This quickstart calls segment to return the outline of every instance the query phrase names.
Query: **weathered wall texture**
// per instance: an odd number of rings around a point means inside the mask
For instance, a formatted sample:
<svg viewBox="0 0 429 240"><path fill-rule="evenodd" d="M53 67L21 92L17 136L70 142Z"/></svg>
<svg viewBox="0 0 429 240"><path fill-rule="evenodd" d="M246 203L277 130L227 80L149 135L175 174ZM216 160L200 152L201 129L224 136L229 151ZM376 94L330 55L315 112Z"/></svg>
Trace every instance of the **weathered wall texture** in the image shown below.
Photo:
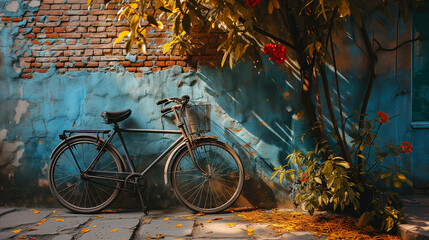
<svg viewBox="0 0 429 240"><path fill-rule="evenodd" d="M112 46L112 42L123 26L115 20L115 10L88 10L84 0L2 0L0 4L0 178L0 205L56 205L47 187L47 171L50 153L59 142L58 135L65 129L107 129L99 114L105 110L121 110L127 108L134 110L132 115L122 126L141 128L161 128L160 108L154 104L157 99L188 94L194 100L213 104L212 118L214 122L212 134L219 135L239 152L245 165L246 179L244 191L237 205L265 207L286 206L290 203L290 187L268 179L273 169L283 163L286 156L293 149L302 147L301 136L306 130L306 123L300 120L301 110L298 100L298 79L267 61L262 72L258 73L249 63L242 63L232 70L202 67L195 71L196 62L213 59L216 44L221 40L221 35L203 38L205 45L194 55L184 58L161 54L160 48L169 32L151 30L152 38L148 55L137 54L125 56L123 45ZM398 50L398 69L395 71L394 53L381 53L377 68L378 79L368 113L374 116L377 111L384 111L391 116L402 114L390 121L389 127L382 130L381 136L398 144L405 140L414 144L415 152L398 164L412 171L415 160L429 155L420 143L428 135L421 131L416 133L410 127L411 82L410 65L410 46ZM343 101L346 105L345 117L352 115L359 107L362 96L355 95L366 86L356 82L366 82L365 59L351 37L337 43L339 48L348 50L338 56ZM170 136L148 135L126 136L128 146L140 169L146 165L149 158L161 152L172 140ZM150 198L156 207L165 207L177 204L169 187L163 186L161 164L147 178L150 188ZM393 34L378 32L376 38L396 39ZM400 40L409 38L405 26L401 26L401 31L406 33ZM175 128L166 118L166 128ZM418 173L416 179L427 178ZM422 185L427 186L429 178Z"/></svg>

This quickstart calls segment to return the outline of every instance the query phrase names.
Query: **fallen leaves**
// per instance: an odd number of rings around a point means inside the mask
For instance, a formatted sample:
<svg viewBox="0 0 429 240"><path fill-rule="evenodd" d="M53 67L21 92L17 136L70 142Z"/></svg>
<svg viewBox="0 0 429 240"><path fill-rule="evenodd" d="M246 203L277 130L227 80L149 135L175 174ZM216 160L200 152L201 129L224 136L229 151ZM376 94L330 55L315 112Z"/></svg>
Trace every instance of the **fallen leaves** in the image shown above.
<svg viewBox="0 0 429 240"><path fill-rule="evenodd" d="M55 219L55 221L60 222L64 222L64 219Z"/></svg>
<svg viewBox="0 0 429 240"><path fill-rule="evenodd" d="M204 222L210 223L211 222L210 218L209 220L207 220Z"/></svg>
<svg viewBox="0 0 429 240"><path fill-rule="evenodd" d="M268 227L280 233L285 233L293 231L304 231L313 232L315 237L327 236L327 240L332 239L336 239L340 238L346 240L362 239L369 240L374 240L378 239L389 240L398 240L401 238L391 235L378 233L376 230L371 227L367 227L364 229L359 229L357 226L356 220L350 217L338 215L325 215L311 216L308 214L304 214L300 212L294 212L278 211L266 212L259 210L255 211L247 212L241 212L237 215L246 221L258 223L262 222L271 224ZM253 232L248 230L248 235Z"/></svg>
<svg viewBox="0 0 429 240"><path fill-rule="evenodd" d="M32 210L34 214L39 214L40 212L39 211L34 209L30 209L31 212Z"/></svg>
<svg viewBox="0 0 429 240"><path fill-rule="evenodd" d="M117 229L113 229L109 231L112 233L117 232L119 230Z"/></svg>
<svg viewBox="0 0 429 240"><path fill-rule="evenodd" d="M81 231L82 234L86 233L90 231L90 229L85 228L84 227Z"/></svg>
<svg viewBox="0 0 429 240"><path fill-rule="evenodd" d="M148 235L145 237L148 239L160 239L165 237L165 235L163 234L157 234L156 236L152 236Z"/></svg>
<svg viewBox="0 0 429 240"><path fill-rule="evenodd" d="M200 212L198 213L193 215L198 216L204 216L206 214L202 212Z"/></svg>
<svg viewBox="0 0 429 240"><path fill-rule="evenodd" d="M16 234L21 232L23 230L19 229L15 229L17 230L13 230L12 233L16 233Z"/></svg>
<svg viewBox="0 0 429 240"><path fill-rule="evenodd" d="M255 229L251 228L246 231L248 231L248 235L251 236L253 235L254 231L254 230Z"/></svg>
<svg viewBox="0 0 429 240"><path fill-rule="evenodd" d="M178 224L173 227L182 227L183 225L182 224Z"/></svg>
<svg viewBox="0 0 429 240"><path fill-rule="evenodd" d="M221 217L217 217L212 219L210 219L214 221L215 220L220 220L224 218Z"/></svg>
<svg viewBox="0 0 429 240"><path fill-rule="evenodd" d="M94 228L95 228L98 226L96 225L91 226Z"/></svg>
<svg viewBox="0 0 429 240"><path fill-rule="evenodd" d="M39 223L35 224L39 226L41 225L47 221L46 219L42 219Z"/></svg>
<svg viewBox="0 0 429 240"><path fill-rule="evenodd" d="M17 237L17 239L27 239L27 237L22 236L18 236L20 237Z"/></svg>
<svg viewBox="0 0 429 240"><path fill-rule="evenodd" d="M227 226L231 227L235 227L235 224L233 223L226 223Z"/></svg>
<svg viewBox="0 0 429 240"><path fill-rule="evenodd" d="M94 219L103 218L105 216L96 216L98 217L94 217Z"/></svg>
<svg viewBox="0 0 429 240"><path fill-rule="evenodd" d="M164 221L168 221L169 220L168 216L167 218L164 218Z"/></svg>

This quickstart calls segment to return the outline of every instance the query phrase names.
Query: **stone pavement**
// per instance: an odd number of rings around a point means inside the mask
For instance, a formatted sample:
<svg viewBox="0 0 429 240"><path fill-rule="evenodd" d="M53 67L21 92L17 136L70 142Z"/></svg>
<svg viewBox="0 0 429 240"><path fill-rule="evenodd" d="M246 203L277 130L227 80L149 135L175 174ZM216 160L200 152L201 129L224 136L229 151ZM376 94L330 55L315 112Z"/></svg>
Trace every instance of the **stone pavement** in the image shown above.
<svg viewBox="0 0 429 240"><path fill-rule="evenodd" d="M408 223L399 225L399 230L401 237L405 240L429 240L429 196L421 195L413 195L415 196L403 197L404 203L403 211Z"/></svg>
<svg viewBox="0 0 429 240"><path fill-rule="evenodd" d="M319 239L309 232L295 232L288 234L278 234L266 228L267 224L262 224L243 222L233 213L214 214L199 216L188 210L183 209L165 210L152 210L147 217L141 211L129 212L125 211L111 212L104 212L96 214L75 214L63 209L43 209L13 208L0 208L0 239L26 239L49 240L68 240L113 239L117 240L126 239L184 239L279 239L302 240Z"/></svg>

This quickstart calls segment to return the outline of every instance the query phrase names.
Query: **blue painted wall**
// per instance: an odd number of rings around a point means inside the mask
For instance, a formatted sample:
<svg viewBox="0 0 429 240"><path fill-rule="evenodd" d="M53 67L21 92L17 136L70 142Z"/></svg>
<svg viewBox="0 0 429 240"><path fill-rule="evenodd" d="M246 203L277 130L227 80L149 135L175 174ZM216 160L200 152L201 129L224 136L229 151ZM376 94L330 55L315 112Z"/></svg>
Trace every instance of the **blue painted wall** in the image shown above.
<svg viewBox="0 0 429 240"><path fill-rule="evenodd" d="M284 69L266 61L262 72L258 72L248 63L240 63L234 70L202 67L197 71L183 72L181 67L176 66L168 70L156 72L147 69L139 79L118 66L116 71L78 72L58 73L53 65L47 73L35 73L33 79L19 79L21 70L18 58L12 50L18 30L17 25L0 27L0 185L0 205L35 205L54 206L55 202L48 189L47 174L50 153L59 142L58 135L65 129L107 128L99 114L105 110L113 111L129 108L133 110L132 117L123 122L123 126L141 128L162 128L159 109L154 103L159 98L189 95L195 101L213 103L212 117L214 122L212 134L220 136L237 150L242 158L246 169L245 189L238 203L239 206L278 207L290 206L290 186L267 180L274 168L284 163L284 159L294 148L298 149L311 143L310 138L303 144L300 137L306 130L306 122L297 117L302 110L299 103L299 81ZM396 68L395 52L380 53L377 68L377 80L367 113L374 118L377 111L383 111L392 116L401 114L390 121L388 127L382 128L380 135L387 143L392 141L399 145L403 141L409 141L414 145L415 151L401 160L391 160L410 171L417 187L424 188L429 187L429 180L423 169L429 169L429 153L425 145L429 139L426 129L411 129L411 46L399 49ZM340 77L341 96L345 107L345 117L351 116L359 108L363 97L360 93L366 86L366 60L360 48L354 43L362 41L353 34L353 29L349 29L350 38L339 36L337 42ZM173 140L171 136L143 135L127 136L127 143L140 169L147 165L147 160L159 153ZM147 178L150 188L150 198L156 207L173 206L177 204L168 186L164 186L161 174L163 168L160 164ZM394 44L394 29L380 31L381 27L374 23L371 27L376 37L390 45ZM400 42L409 38L410 26L402 24ZM166 128L175 128L166 118ZM31 8L19 1L20 9ZM11 15L24 13L19 11ZM331 68L330 77L334 76Z"/></svg>

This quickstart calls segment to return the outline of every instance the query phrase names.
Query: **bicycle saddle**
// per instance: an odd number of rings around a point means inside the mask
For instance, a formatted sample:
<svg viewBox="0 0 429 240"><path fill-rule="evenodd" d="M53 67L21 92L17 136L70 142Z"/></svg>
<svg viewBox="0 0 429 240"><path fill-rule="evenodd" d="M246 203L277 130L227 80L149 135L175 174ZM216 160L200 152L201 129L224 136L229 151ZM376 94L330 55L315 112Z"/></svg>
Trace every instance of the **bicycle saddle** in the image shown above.
<svg viewBox="0 0 429 240"><path fill-rule="evenodd" d="M115 123L122 121L126 119L130 116L132 111L129 109L125 109L127 110L118 111L112 112L114 111L103 111L101 114L102 118L103 117L106 124L110 124Z"/></svg>

